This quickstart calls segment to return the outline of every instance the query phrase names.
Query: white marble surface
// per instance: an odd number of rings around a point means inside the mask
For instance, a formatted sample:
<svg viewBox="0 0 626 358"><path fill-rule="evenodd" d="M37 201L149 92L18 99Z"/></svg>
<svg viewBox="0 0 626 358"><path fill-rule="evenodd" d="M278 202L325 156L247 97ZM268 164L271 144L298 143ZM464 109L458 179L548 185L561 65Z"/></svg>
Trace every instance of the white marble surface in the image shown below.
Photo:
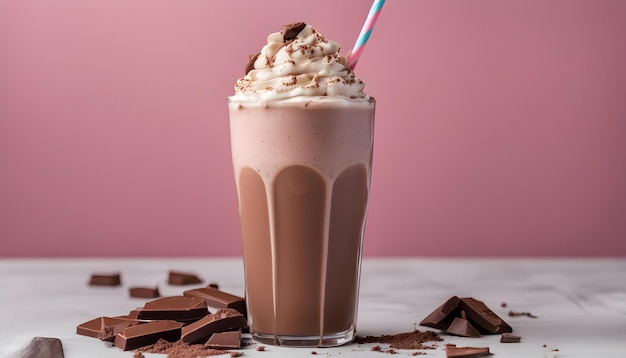
<svg viewBox="0 0 626 358"><path fill-rule="evenodd" d="M358 329L358 335L378 335L411 331L421 319L452 295L471 296L483 301L510 324L524 342L517 344L501 344L497 335L474 338L465 338L442 335L445 341L438 344L438 349L424 351L427 357L445 357L444 343L452 343L462 346L488 346L496 357L626 357L626 259L368 259L363 263ZM144 304L142 299L130 299L126 291L130 285L158 285L162 295L179 295L184 288L165 284L169 269L196 272L208 282L218 282L222 290L243 295L243 272L241 259L205 259L5 259L0 261L0 357L11 357L34 336L60 337L67 358L92 357L132 357L132 352L123 352L95 339L76 335L75 330L78 324L102 315L120 315ZM251 347L244 350L246 357L309 357L314 349L320 355L335 357L380 357L383 353L370 351L371 345L351 345L325 349L268 347L262 353ZM121 271L123 286L114 288L88 287L87 282L91 273ZM506 316L509 310L530 312L539 318L518 317L514 318ZM400 350L397 354L409 356L415 351ZM148 353L147 357L166 357ZM500 306L502 302L509 304L505 309Z"/></svg>

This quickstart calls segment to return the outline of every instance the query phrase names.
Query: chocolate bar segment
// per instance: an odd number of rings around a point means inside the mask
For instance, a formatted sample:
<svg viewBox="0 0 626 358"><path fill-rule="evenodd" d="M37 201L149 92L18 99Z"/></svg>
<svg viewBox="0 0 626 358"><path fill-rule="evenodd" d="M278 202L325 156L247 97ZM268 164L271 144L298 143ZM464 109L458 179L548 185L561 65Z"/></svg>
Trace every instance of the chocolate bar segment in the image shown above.
<svg viewBox="0 0 626 358"><path fill-rule="evenodd" d="M484 330L489 333L495 334L502 333L508 333L512 332L512 328L482 302L473 298L460 298L459 307L466 312L468 320L476 324L479 328Z"/></svg>
<svg viewBox="0 0 626 358"><path fill-rule="evenodd" d="M116 316L112 318L115 318L130 320L138 320L138 315L142 308L138 308L133 310L132 310L126 315Z"/></svg>
<svg viewBox="0 0 626 358"><path fill-rule="evenodd" d="M520 343L521 341L521 337L510 333L502 333L500 341L500 343Z"/></svg>
<svg viewBox="0 0 626 358"><path fill-rule="evenodd" d="M182 323L169 320L164 320L162 321L156 321L125 328L121 333L117 334L114 341L114 345L123 350L132 350L152 344L156 343L159 339L163 339L172 342L180 340Z"/></svg>
<svg viewBox="0 0 626 358"><path fill-rule="evenodd" d="M228 331L239 329L246 329L248 328L246 320L241 313L233 309L228 308L218 309L215 314L211 314L205 317L200 320L183 327L181 337L182 341L189 344L194 343L202 343L207 341L213 334Z"/></svg>
<svg viewBox="0 0 626 358"><path fill-rule="evenodd" d="M192 297L199 298L205 301L208 306L216 308L231 308L236 310L245 316L246 314L246 304L244 298L227 293L214 288L198 288L184 291L183 295L187 297Z"/></svg>
<svg viewBox="0 0 626 358"><path fill-rule="evenodd" d="M420 325L434 328L442 330L446 330L455 318L459 302L459 298L457 296L453 296L435 310L420 322Z"/></svg>
<svg viewBox="0 0 626 358"><path fill-rule="evenodd" d="M89 283L90 286L117 286L121 285L121 275L118 273L113 273L109 274L92 274Z"/></svg>
<svg viewBox="0 0 626 358"><path fill-rule="evenodd" d="M199 284L203 282L199 277L194 274L190 273L181 272L175 271L169 271L168 282L171 285L184 285Z"/></svg>
<svg viewBox="0 0 626 358"><path fill-rule="evenodd" d="M158 287L153 288L145 287L133 287L129 288L129 293L130 297L139 298L156 298L160 297L160 293L159 292Z"/></svg>
<svg viewBox="0 0 626 358"><path fill-rule="evenodd" d="M64 358L64 354L61 340L57 338L39 337L34 337L29 343L23 350L19 352L18 358Z"/></svg>
<svg viewBox="0 0 626 358"><path fill-rule="evenodd" d="M477 338L482 336L465 318L460 317L456 317L450 325L446 330L447 333L454 335L465 337L470 337Z"/></svg>
<svg viewBox="0 0 626 358"><path fill-rule="evenodd" d="M238 330L236 331L222 332L218 333L214 333L204 345L206 347L213 349L241 349L241 337L242 331Z"/></svg>
<svg viewBox="0 0 626 358"><path fill-rule="evenodd" d="M130 319L106 317L103 316L83 323L77 326L76 332L77 334L100 339L104 341L113 341L116 334L122 332L127 327L141 323L140 321Z"/></svg>
<svg viewBox="0 0 626 358"><path fill-rule="evenodd" d="M184 322L196 321L206 316L209 312L206 304L202 299L191 297L175 296L161 298L147 302L138 314L138 319L155 320L172 320Z"/></svg>
<svg viewBox="0 0 626 358"><path fill-rule="evenodd" d="M453 344L447 344L445 350L447 358L472 358L481 357L485 356L490 355L489 347L457 347Z"/></svg>

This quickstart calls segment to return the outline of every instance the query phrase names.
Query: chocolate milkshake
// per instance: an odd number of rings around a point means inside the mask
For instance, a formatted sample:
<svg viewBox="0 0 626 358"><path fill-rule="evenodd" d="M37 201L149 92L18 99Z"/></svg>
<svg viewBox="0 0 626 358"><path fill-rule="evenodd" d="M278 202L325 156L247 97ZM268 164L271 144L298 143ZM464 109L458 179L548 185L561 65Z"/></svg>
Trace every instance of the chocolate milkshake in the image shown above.
<svg viewBox="0 0 626 358"><path fill-rule="evenodd" d="M253 337L262 343L292 346L333 346L352 341L355 331L362 244L369 192L373 142L374 100L363 93L363 84L346 65L345 58L339 54L339 45L325 38L308 25L299 23L285 26L281 32L269 35L267 44L248 66L246 76L237 82L235 95L229 98L230 127L233 164L238 196L242 236L249 323Z"/></svg>

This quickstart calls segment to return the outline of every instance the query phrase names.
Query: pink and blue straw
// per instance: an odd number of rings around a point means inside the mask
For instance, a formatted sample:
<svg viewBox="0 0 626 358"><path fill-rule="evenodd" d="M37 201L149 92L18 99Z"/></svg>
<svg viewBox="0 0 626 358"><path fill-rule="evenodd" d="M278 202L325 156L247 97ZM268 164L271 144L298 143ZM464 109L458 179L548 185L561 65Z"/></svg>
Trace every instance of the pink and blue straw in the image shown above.
<svg viewBox="0 0 626 358"><path fill-rule="evenodd" d="M364 48L368 41L385 2L385 0L375 0L371 8L353 49L350 53L348 59L348 65L353 71L362 53Z"/></svg>

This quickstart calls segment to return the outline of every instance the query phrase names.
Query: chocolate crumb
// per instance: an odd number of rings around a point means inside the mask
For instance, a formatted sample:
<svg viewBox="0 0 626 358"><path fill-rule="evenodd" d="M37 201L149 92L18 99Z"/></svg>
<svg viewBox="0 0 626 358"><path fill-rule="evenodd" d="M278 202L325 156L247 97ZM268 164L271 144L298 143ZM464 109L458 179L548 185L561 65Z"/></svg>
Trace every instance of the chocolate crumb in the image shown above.
<svg viewBox="0 0 626 358"><path fill-rule="evenodd" d="M315 351L311 351L312 356L313 355L317 355L317 352Z"/></svg>
<svg viewBox="0 0 626 358"><path fill-rule="evenodd" d="M501 305L502 308L506 308L507 307L507 303L506 302L502 302Z"/></svg>
<svg viewBox="0 0 626 358"><path fill-rule="evenodd" d="M519 312L509 311L508 316L511 317L516 317L525 316L531 318L539 318L529 312Z"/></svg>
<svg viewBox="0 0 626 358"><path fill-rule="evenodd" d="M265 346L259 346L255 349L258 351L265 351Z"/></svg>
<svg viewBox="0 0 626 358"><path fill-rule="evenodd" d="M233 357L239 357L244 355L244 353L242 352L230 352L230 356Z"/></svg>
<svg viewBox="0 0 626 358"><path fill-rule="evenodd" d="M133 358L144 358L146 357L142 354L144 353L139 352L135 352L133 355Z"/></svg>
<svg viewBox="0 0 626 358"><path fill-rule="evenodd" d="M306 26L307 25L303 22L299 22L291 24L285 25L281 31L283 35L283 40L286 42L292 40L297 37L297 36Z"/></svg>
<svg viewBox="0 0 626 358"><path fill-rule="evenodd" d="M542 347L545 348L547 347L547 344L543 344Z"/></svg>
<svg viewBox="0 0 626 358"><path fill-rule="evenodd" d="M261 54L262 53L259 53L255 55L250 55L249 61L247 65L246 64L245 73L246 75L252 70L254 69L254 65L256 61Z"/></svg>
<svg viewBox="0 0 626 358"><path fill-rule="evenodd" d="M219 285L216 283L211 283L206 287L210 288L219 289Z"/></svg>
<svg viewBox="0 0 626 358"><path fill-rule="evenodd" d="M557 352L560 350L557 348L553 349L552 348L552 352Z"/></svg>
<svg viewBox="0 0 626 358"><path fill-rule="evenodd" d="M381 347L378 345L374 346L371 348L371 351L381 351Z"/></svg>

